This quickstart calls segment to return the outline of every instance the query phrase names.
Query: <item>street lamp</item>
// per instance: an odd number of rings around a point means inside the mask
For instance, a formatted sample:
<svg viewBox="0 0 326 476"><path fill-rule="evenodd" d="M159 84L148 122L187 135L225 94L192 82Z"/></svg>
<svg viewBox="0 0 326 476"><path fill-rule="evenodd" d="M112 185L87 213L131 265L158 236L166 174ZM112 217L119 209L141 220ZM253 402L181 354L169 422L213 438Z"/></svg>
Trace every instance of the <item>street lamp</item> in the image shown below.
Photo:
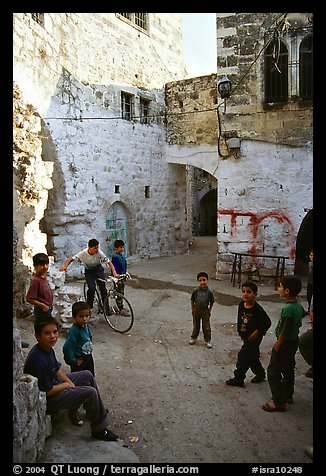
<svg viewBox="0 0 326 476"><path fill-rule="evenodd" d="M218 81L218 87L217 85L218 91L222 99L227 99L230 97L231 93L232 85L231 81L226 77L228 76L224 76L223 78Z"/></svg>

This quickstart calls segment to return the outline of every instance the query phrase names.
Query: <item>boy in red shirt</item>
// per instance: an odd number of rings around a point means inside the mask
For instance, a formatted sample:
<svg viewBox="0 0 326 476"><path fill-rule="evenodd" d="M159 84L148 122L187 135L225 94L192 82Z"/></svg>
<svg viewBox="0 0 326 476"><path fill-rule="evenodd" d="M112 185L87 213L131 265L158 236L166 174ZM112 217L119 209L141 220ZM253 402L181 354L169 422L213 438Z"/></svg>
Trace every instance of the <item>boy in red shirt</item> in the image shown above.
<svg viewBox="0 0 326 476"><path fill-rule="evenodd" d="M34 273L31 279L29 288L26 297L26 301L34 305L34 313L35 321L45 317L46 318L52 317L53 301L53 294L46 277L49 265L49 257L44 253L38 253L33 256Z"/></svg>

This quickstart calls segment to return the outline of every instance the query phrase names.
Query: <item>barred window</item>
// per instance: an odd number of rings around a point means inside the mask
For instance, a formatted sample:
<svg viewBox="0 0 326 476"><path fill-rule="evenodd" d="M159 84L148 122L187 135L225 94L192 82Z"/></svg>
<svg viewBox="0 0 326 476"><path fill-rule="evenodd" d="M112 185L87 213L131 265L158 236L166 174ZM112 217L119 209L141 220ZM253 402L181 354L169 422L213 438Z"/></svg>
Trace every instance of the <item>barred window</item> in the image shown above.
<svg viewBox="0 0 326 476"><path fill-rule="evenodd" d="M146 99L142 98L140 98L140 122L143 124L149 124L150 122L148 115L149 116L150 101Z"/></svg>
<svg viewBox="0 0 326 476"><path fill-rule="evenodd" d="M148 31L148 13L117 13L116 15L120 16L120 19L122 17L135 26L145 31Z"/></svg>
<svg viewBox="0 0 326 476"><path fill-rule="evenodd" d="M32 19L41 26L44 27L44 13L31 13Z"/></svg>
<svg viewBox="0 0 326 476"><path fill-rule="evenodd" d="M265 92L265 102L286 102L288 99L288 52L287 48L283 42L280 40L278 41L271 41L269 45L265 50L264 61Z"/></svg>
<svg viewBox="0 0 326 476"><path fill-rule="evenodd" d="M312 99L313 95L313 45L312 34L303 39L300 46L299 55L299 94L301 99Z"/></svg>
<svg viewBox="0 0 326 476"><path fill-rule="evenodd" d="M122 117L123 119L131 121L133 117L133 95L125 92L121 92L121 107Z"/></svg>

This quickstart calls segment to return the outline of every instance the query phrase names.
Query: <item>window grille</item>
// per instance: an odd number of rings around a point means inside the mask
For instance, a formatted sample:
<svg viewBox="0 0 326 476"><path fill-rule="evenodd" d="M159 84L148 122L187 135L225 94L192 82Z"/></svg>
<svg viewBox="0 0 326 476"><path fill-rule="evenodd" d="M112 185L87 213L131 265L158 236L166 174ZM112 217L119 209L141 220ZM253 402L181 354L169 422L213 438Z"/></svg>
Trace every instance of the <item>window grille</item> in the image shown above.
<svg viewBox="0 0 326 476"><path fill-rule="evenodd" d="M303 39L300 46L299 55L299 94L301 99L312 99L313 95L313 47L312 34Z"/></svg>
<svg viewBox="0 0 326 476"><path fill-rule="evenodd" d="M140 98L140 122L143 124L149 124L150 122L148 115L149 117L149 109L150 101L143 98Z"/></svg>
<svg viewBox="0 0 326 476"><path fill-rule="evenodd" d="M123 119L131 121L133 116L133 97L130 93L121 92L121 105L122 117Z"/></svg>
<svg viewBox="0 0 326 476"><path fill-rule="evenodd" d="M147 14L145 13L135 13L134 21L136 25L145 30L147 30Z"/></svg>
<svg viewBox="0 0 326 476"><path fill-rule="evenodd" d="M115 15L119 15L119 16L124 18L130 22L132 24L138 27L143 30L148 31L148 14L146 13L118 13Z"/></svg>
<svg viewBox="0 0 326 476"><path fill-rule="evenodd" d="M43 27L44 25L44 13L31 13L32 19L37 23Z"/></svg>
<svg viewBox="0 0 326 476"><path fill-rule="evenodd" d="M288 53L287 48L283 42L280 40L278 41L271 41L268 47L266 48L264 58L265 93L265 102L286 102L288 99Z"/></svg>

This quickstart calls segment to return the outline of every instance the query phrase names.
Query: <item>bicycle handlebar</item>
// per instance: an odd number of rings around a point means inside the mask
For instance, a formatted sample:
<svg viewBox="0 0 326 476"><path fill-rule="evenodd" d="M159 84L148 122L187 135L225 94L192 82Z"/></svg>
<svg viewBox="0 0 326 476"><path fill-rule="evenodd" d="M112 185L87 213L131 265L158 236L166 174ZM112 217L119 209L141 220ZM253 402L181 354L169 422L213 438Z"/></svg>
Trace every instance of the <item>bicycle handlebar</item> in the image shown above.
<svg viewBox="0 0 326 476"><path fill-rule="evenodd" d="M113 276L108 276L108 278L103 280L104 279L98 278L97 279L104 282L106 281L106 280L115 282L116 283L120 282L118 281L123 281L129 279L131 279L131 275L128 273L123 273L125 274L121 274L119 278L117 278Z"/></svg>

